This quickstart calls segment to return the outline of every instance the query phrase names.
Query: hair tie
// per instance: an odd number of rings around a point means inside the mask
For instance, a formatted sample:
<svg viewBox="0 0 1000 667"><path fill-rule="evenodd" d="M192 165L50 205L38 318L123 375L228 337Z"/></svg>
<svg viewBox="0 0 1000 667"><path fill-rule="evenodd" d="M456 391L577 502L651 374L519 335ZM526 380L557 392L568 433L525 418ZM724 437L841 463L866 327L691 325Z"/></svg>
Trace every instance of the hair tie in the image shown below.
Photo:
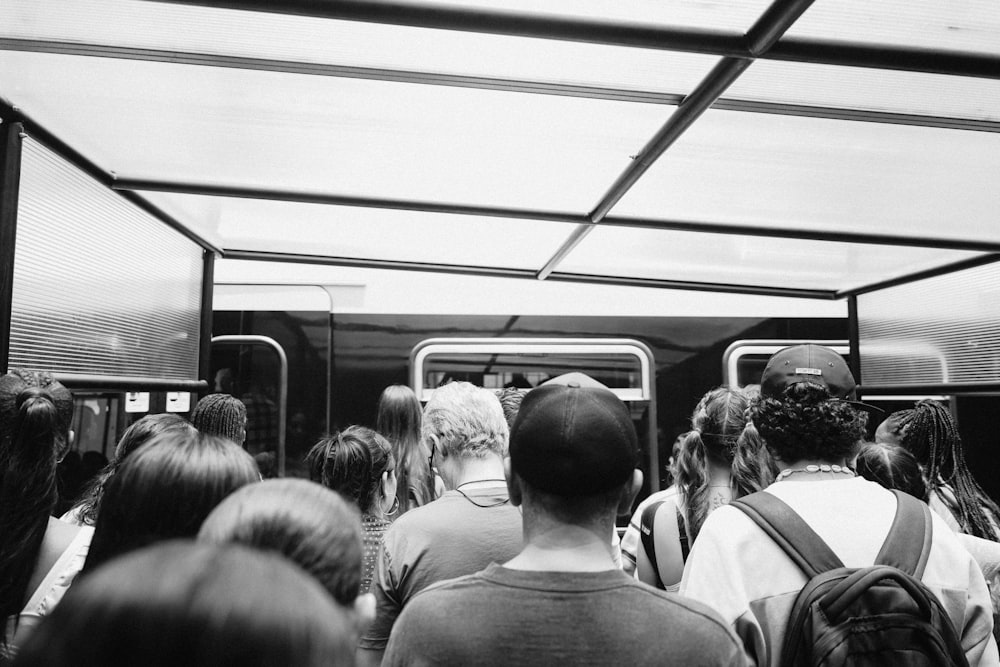
<svg viewBox="0 0 1000 667"><path fill-rule="evenodd" d="M16 398L16 406L19 411L25 402L31 399L38 398L44 398L50 402L54 402L50 393L46 390L40 387L34 386L30 386L21 391Z"/></svg>

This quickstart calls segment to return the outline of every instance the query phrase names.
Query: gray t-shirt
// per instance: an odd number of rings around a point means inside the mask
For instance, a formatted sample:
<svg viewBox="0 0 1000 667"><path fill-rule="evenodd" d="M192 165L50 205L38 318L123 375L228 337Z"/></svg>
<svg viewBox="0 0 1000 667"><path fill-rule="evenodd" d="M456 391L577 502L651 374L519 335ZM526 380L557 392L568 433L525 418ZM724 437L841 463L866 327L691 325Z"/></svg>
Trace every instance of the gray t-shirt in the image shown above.
<svg viewBox="0 0 1000 667"><path fill-rule="evenodd" d="M386 532L370 589L376 598L376 619L359 642L360 648L384 650L397 617L413 595L434 583L479 571L494 561L505 562L518 554L523 546L521 513L507 501L508 496L505 484L499 482L498 486L445 492L439 499L403 514Z"/></svg>
<svg viewBox="0 0 1000 667"><path fill-rule="evenodd" d="M689 666L708 665L743 666L747 660L741 645L721 618L705 605L641 584L619 570L595 572L543 572L515 570L493 564L481 572L433 586L414 597L397 621L382 667L409 665L682 665Z"/></svg>

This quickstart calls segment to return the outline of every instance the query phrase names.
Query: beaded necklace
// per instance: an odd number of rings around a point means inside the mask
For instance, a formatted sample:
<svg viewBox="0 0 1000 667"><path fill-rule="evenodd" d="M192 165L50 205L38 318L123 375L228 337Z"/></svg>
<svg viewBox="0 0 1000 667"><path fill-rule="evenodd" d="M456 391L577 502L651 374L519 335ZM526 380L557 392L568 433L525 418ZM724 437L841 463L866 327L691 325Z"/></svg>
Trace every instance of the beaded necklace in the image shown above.
<svg viewBox="0 0 1000 667"><path fill-rule="evenodd" d="M782 481L793 474L798 473L816 474L817 473L832 473L845 474L854 477L856 474L849 467L836 464L812 464L801 468L794 469L788 468L783 470L776 476L775 481Z"/></svg>

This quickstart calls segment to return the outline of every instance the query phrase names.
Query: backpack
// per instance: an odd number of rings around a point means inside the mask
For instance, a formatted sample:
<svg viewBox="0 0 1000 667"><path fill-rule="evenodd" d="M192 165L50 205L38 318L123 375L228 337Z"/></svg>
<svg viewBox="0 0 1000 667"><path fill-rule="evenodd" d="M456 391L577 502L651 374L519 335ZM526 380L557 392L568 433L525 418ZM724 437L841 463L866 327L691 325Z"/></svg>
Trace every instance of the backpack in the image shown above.
<svg viewBox="0 0 1000 667"><path fill-rule="evenodd" d="M640 517L640 533L641 543L649 561L656 579L656 588L666 589L660 577L658 563L656 557L655 543L653 535L654 520L657 510L665 501L657 501L647 506L643 511ZM675 510L682 556L682 562L686 562L689 552L689 543L683 516L679 508L675 506Z"/></svg>
<svg viewBox="0 0 1000 667"><path fill-rule="evenodd" d="M825 542L786 503L765 491L752 494L730 503L745 513L773 539L809 579L794 601L780 654L782 667L849 665L968 665L956 630L937 598L921 581L931 544L932 526L929 508L917 499L895 490L898 503L894 522L873 566L856 569L846 568Z"/></svg>

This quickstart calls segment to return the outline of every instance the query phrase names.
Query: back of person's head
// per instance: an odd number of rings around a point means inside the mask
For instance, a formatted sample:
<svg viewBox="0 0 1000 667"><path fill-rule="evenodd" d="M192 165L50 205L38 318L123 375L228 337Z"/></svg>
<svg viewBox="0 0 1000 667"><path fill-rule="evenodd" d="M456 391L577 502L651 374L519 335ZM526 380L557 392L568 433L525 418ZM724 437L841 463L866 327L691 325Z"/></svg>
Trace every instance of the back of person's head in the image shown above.
<svg viewBox="0 0 1000 667"><path fill-rule="evenodd" d="M385 388L378 401L376 420L376 430L390 442L396 465L398 482L396 496L400 512L405 512L417 505L423 505L433 499L434 485L428 458L420 443L420 435L422 412L419 400L410 387L396 384Z"/></svg>
<svg viewBox="0 0 1000 667"><path fill-rule="evenodd" d="M336 434L322 439L314 446L307 456L311 479L343 495L356 503L362 513L366 514L389 510L385 502L395 504L395 495L390 499L383 498L382 493L387 481L394 473L395 464L389 442L377 432L362 426L351 426Z"/></svg>
<svg viewBox="0 0 1000 667"><path fill-rule="evenodd" d="M522 401L527 394L528 390L516 387L506 387L497 391L497 396L503 410L504 416L509 428L512 428Z"/></svg>
<svg viewBox="0 0 1000 667"><path fill-rule="evenodd" d="M876 441L901 445L912 453L923 467L930 491L936 491L942 485L949 485L954 494L956 505L954 514L963 531L978 537L995 540L998 536L993 524L1000 525L1000 507L986 494L975 480L964 459L964 447L955 422L947 408L937 401L926 399L916 403L913 408L892 413L876 429Z"/></svg>
<svg viewBox="0 0 1000 667"><path fill-rule="evenodd" d="M886 488L899 490L924 501L928 501L928 488L920 465L915 456L904 448L897 445L870 442L864 444L858 452L855 462L855 471L861 477L880 484Z"/></svg>
<svg viewBox="0 0 1000 667"><path fill-rule="evenodd" d="M74 508L75 519L81 524L93 526L96 522L105 485L111 476L128 456L149 440L163 433L175 430L193 435L196 431L189 422L176 414L168 413L145 415L126 428L118 442L112 459L96 478L86 486Z"/></svg>
<svg viewBox="0 0 1000 667"><path fill-rule="evenodd" d="M232 441L194 432L168 431L153 438L125 460L107 482L85 568L88 572L111 558L131 550L162 540L195 536L205 518L220 501L236 489L260 479L257 467L250 455Z"/></svg>
<svg viewBox="0 0 1000 667"><path fill-rule="evenodd" d="M119 464L127 458L133 452L152 438L164 432L175 430L192 432L196 429L191 423L174 413L159 413L146 415L134 422L123 432L115 449L112 464Z"/></svg>
<svg viewBox="0 0 1000 667"><path fill-rule="evenodd" d="M247 412L245 404L239 399L227 394L215 393L207 395L198 401L191 413L191 422L197 430L208 435L221 437L242 445L246 437Z"/></svg>
<svg viewBox="0 0 1000 667"><path fill-rule="evenodd" d="M184 665L192 667L296 665L306 667L353 665L354 641L350 618L311 577L282 557L237 545L214 545L177 541L143 549L113 560L75 584L60 603L36 629L20 651L15 664L25 667L97 667L132 664L153 667Z"/></svg>
<svg viewBox="0 0 1000 667"><path fill-rule="evenodd" d="M73 407L72 394L48 374L14 369L0 377L0 574L0 607L3 619L18 614L25 601L28 582L35 568L49 516L58 500L57 479L57 462L69 446Z"/></svg>
<svg viewBox="0 0 1000 667"><path fill-rule="evenodd" d="M436 388L424 409L421 431L421 439L429 449L435 449L447 456L482 458L492 455L506 456L509 431L500 403L494 393L466 382L453 382Z"/></svg>
<svg viewBox="0 0 1000 667"><path fill-rule="evenodd" d="M526 512L540 510L559 522L579 524L613 519L617 509L630 502L641 481L641 474L635 469L639 459L638 439L628 409L620 399L607 389L593 386L582 387L574 383L544 385L531 390L523 400L510 437L510 470L523 496Z"/></svg>
<svg viewBox="0 0 1000 667"><path fill-rule="evenodd" d="M751 406L751 419L774 457L787 464L806 459L835 460L851 456L865 433L868 416L850 403L857 386L844 358L830 348L816 345L800 345L783 349L771 356L762 376L760 397Z"/></svg>
<svg viewBox="0 0 1000 667"><path fill-rule="evenodd" d="M751 398L743 390L720 387L708 392L701 398L691 417L691 430L683 436L675 465L677 484L686 501L686 514L688 531L692 539L696 538L709 512L710 461L729 468L733 493L738 497L761 490L773 481L772 464L756 429L748 427Z"/></svg>
<svg viewBox="0 0 1000 667"><path fill-rule="evenodd" d="M279 553L293 561L317 580L343 606L350 607L357 597L361 578L361 543L360 520L357 511L338 494L316 483L299 479L275 479L245 486L229 495L206 518L198 535L198 541L220 544L232 542Z"/></svg>

